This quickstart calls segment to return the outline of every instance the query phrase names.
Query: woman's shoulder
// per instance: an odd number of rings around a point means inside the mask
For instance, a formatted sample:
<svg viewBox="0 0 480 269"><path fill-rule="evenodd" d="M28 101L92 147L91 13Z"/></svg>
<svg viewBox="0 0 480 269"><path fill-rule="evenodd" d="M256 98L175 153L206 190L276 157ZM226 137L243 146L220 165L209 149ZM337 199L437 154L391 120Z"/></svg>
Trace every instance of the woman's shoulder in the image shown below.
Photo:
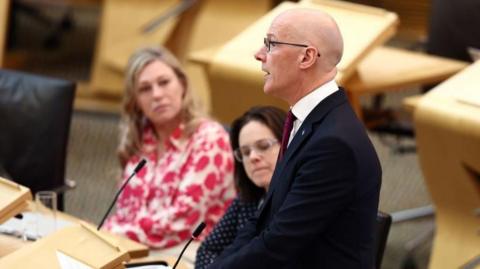
<svg viewBox="0 0 480 269"><path fill-rule="evenodd" d="M210 140L214 140L219 137L224 138L228 138L228 133L224 127L224 126L219 123L219 122L209 119L204 119L197 127L195 133L194 131L194 136L198 137L202 137Z"/></svg>
<svg viewBox="0 0 480 269"><path fill-rule="evenodd" d="M233 200L228 209L224 217L230 219L236 219L238 224L238 225L243 226L243 225L250 217L254 215L257 210L258 206L258 202L247 202L242 200L238 197Z"/></svg>
<svg viewBox="0 0 480 269"><path fill-rule="evenodd" d="M197 131L201 131L206 132L206 131L215 132L227 133L226 129L225 128L222 124L215 120L211 119L203 119L199 125L197 129Z"/></svg>
<svg viewBox="0 0 480 269"><path fill-rule="evenodd" d="M256 201L251 202L249 201L245 201L241 199L237 196L232 202L230 206L230 207L235 209L238 210L252 210L253 208L255 211L258 206L258 202Z"/></svg>

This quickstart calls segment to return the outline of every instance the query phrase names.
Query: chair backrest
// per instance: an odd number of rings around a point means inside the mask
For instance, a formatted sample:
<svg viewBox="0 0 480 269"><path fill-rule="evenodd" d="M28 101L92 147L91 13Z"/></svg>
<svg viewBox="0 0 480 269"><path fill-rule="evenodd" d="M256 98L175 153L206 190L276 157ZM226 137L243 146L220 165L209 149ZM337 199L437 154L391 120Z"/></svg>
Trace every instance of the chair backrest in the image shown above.
<svg viewBox="0 0 480 269"><path fill-rule="evenodd" d="M31 189L33 193L42 190L54 189L64 184L66 153L75 88L75 84L69 81L38 76L14 71L0 70L0 166L7 177ZM59 197L59 209L63 208L62 197Z"/></svg>
<svg viewBox="0 0 480 269"><path fill-rule="evenodd" d="M392 219L390 215L386 213L379 211L378 210L377 217L377 232L375 240L375 255L376 253L375 259L376 269L380 269L383 257L384 252L386 245L389 232L392 221Z"/></svg>

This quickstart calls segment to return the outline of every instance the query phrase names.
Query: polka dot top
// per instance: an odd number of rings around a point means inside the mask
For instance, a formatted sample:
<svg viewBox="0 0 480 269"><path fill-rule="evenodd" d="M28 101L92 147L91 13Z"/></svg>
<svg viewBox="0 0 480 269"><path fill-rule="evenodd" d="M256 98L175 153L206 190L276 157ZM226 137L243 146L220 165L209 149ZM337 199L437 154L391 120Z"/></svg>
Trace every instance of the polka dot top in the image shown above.
<svg viewBox="0 0 480 269"><path fill-rule="evenodd" d="M207 268L224 249L233 242L239 230L243 227L250 217L254 215L258 207L258 203L254 202L246 203L236 198L232 203L225 214L210 234L201 245L198 250L195 262L195 269L202 269Z"/></svg>

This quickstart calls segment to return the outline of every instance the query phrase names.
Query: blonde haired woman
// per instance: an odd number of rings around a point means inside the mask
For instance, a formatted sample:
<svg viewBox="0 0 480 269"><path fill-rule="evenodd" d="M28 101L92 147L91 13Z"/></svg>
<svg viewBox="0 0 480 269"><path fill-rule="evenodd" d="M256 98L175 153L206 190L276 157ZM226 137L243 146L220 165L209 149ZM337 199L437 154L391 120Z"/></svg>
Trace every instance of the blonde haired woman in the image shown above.
<svg viewBox="0 0 480 269"><path fill-rule="evenodd" d="M220 218L233 197L233 164L232 153L227 133L221 125L206 116L189 86L187 76L175 57L165 49L150 47L139 50L130 58L127 70L120 144L118 150L118 154L123 170L123 181L132 172L138 162L144 157L147 161L146 166L132 179L119 197L116 212L107 220L106 229L125 236L154 248L168 248L179 244L189 238L194 228L203 220L207 225L204 237Z"/></svg>

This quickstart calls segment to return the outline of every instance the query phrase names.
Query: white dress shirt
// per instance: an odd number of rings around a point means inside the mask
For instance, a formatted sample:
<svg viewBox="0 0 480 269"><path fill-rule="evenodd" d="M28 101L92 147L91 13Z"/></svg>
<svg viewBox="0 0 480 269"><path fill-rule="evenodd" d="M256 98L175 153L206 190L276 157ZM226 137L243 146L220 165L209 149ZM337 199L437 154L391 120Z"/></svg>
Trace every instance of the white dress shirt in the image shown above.
<svg viewBox="0 0 480 269"><path fill-rule="evenodd" d="M302 98L295 104L290 108L293 114L296 118L293 124L293 127L289 138L288 145L290 143L302 124L306 118L317 105L323 100L327 97L335 92L339 89L334 79L328 82L317 88Z"/></svg>

